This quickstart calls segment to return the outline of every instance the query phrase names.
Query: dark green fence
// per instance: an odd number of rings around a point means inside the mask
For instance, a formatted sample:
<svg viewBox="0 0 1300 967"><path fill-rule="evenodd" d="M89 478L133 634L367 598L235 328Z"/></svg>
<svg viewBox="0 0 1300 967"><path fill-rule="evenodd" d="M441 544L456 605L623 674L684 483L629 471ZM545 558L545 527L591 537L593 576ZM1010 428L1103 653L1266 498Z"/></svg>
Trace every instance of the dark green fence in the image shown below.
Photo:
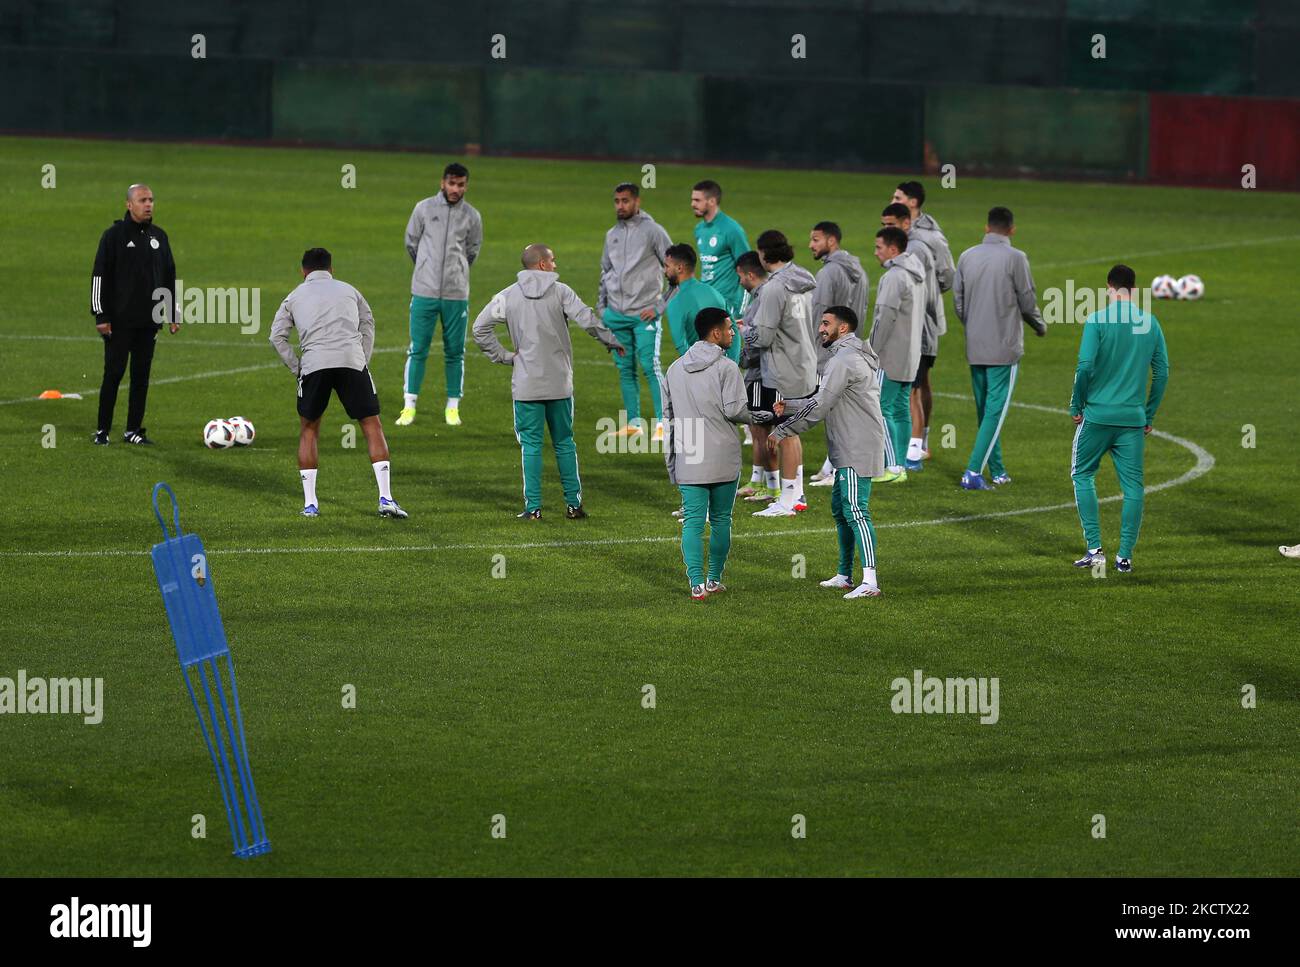
<svg viewBox="0 0 1300 967"><path fill-rule="evenodd" d="M8 0L0 6L0 47L119 51L149 58L188 54L193 34L204 34L209 58L419 63L467 67L504 67L492 57L492 37L503 35L510 69L653 71L747 78L769 86L775 78L798 79L805 91L828 80L1096 88L1119 90L1300 96L1300 4L1293 0L699 0L672 4L659 0L482 0L441 4L435 0L313 0L309 3L272 3L250 0ZM1093 59L1091 37L1098 32L1107 37L1107 59ZM805 39L807 58L791 57L795 34Z"/></svg>
<svg viewBox="0 0 1300 967"><path fill-rule="evenodd" d="M952 163L964 170L1028 171L1139 178L1144 176L1145 97L1141 94L1002 87L977 88L933 88L927 93L925 111L927 139L941 163Z"/></svg>

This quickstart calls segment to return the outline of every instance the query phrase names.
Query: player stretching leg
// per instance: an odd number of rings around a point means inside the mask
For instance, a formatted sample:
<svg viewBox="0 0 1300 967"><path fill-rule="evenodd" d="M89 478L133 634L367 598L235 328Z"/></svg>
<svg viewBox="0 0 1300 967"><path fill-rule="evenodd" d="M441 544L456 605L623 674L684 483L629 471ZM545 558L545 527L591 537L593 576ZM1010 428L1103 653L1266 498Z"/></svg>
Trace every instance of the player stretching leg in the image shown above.
<svg viewBox="0 0 1300 967"><path fill-rule="evenodd" d="M304 282L286 297L273 320L270 339L283 361L298 380L298 408L301 424L298 458L304 494L303 516L318 517L317 486L319 424L332 393L336 393L349 416L361 423L380 496L378 511L384 517L405 518L409 515L391 498L389 452L379 419L380 406L368 366L375 339L375 319L365 299L353 286L333 278L331 253L321 247L306 250L301 261ZM289 330L298 329L301 357L295 354L289 342Z"/></svg>
<svg viewBox="0 0 1300 967"><path fill-rule="evenodd" d="M761 234L756 243L761 262L769 274L752 327L747 327L744 334L746 346L759 350L761 375L759 409L775 411L774 402L784 398L804 398L812 395L816 387L816 352L808 322L815 280L809 272L793 262L794 252L786 237L780 231L768 230ZM783 439L779 452L781 487L778 497L753 517L789 517L807 508L803 488L802 446L797 436L789 435Z"/></svg>

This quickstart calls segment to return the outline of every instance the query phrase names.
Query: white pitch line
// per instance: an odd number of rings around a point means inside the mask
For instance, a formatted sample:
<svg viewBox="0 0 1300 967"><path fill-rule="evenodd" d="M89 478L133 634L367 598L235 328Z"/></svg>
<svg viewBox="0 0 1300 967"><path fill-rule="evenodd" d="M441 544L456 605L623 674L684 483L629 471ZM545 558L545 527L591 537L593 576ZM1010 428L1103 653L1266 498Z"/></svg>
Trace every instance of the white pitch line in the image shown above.
<svg viewBox="0 0 1300 967"><path fill-rule="evenodd" d="M247 340L211 340L199 338L192 340L177 340L167 345L176 348L234 347L266 349L269 340L254 337ZM23 334L1 333L0 339L28 341L53 341L91 343L100 343L101 339L98 335L86 336L43 334Z"/></svg>
<svg viewBox="0 0 1300 967"><path fill-rule="evenodd" d="M506 542L345 547L249 548L208 549L208 554L229 555L388 553L424 553L456 551L551 549L669 543L680 544L680 534L641 537L511 543ZM917 521L890 522L875 524L877 530L975 522L1075 508L1073 501L1059 504ZM1196 464L1177 478L1144 487L1144 492L1150 494L1188 483L1208 473L1215 465L1215 457L1193 441L1154 429L1151 435L1184 447L1196 457ZM90 557L148 557L149 551L129 549L104 550L20 551L0 551L0 557L57 558ZM732 534L733 539L759 539L835 533L836 528L791 529ZM1012 406L1058 415L1069 415L1067 410L1035 404L1012 401ZM935 393L934 395L970 401L972 397L951 393ZM1122 501L1122 494L1099 499L1099 503Z"/></svg>
<svg viewBox="0 0 1300 967"><path fill-rule="evenodd" d="M258 371L284 368L283 362L277 361L262 364L222 370L180 375L150 381L149 387L246 373ZM36 397L24 397L20 398L0 401L0 406L11 405L30 402L48 402ZM402 346L374 349L373 354L400 352L407 352ZM96 395L101 391L97 388L81 390L82 398Z"/></svg>
<svg viewBox="0 0 1300 967"><path fill-rule="evenodd" d="M1065 268L1079 265L1127 263L1139 259L1181 254L1189 252L1207 251L1251 245L1272 244L1283 242L1300 241L1300 235L1287 235L1270 237L1252 238L1159 250L1153 250L1109 257L1091 258L1030 265L1032 270L1041 270Z"/></svg>

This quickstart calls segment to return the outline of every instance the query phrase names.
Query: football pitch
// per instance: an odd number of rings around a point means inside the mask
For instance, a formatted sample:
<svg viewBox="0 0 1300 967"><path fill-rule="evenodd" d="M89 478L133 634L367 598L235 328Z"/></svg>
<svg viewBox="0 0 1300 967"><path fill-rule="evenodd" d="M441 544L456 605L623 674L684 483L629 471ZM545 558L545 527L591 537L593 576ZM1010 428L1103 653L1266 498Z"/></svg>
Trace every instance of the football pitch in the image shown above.
<svg viewBox="0 0 1300 967"><path fill-rule="evenodd" d="M872 491L883 597L849 602L817 586L837 565L828 490L807 489L811 507L793 520L755 520L738 507L725 596L690 601L662 454L599 452L597 422L620 409L616 372L604 349L574 326L577 440L588 520L568 521L548 446L542 522L517 521L522 489L507 370L468 346L462 427L443 425L440 339L436 336L417 423L398 429L411 273L402 233L414 202L435 193L445 157L422 154L6 138L0 158L5 219L0 230L0 473L8 506L0 523L0 675L103 678L102 723L72 715L0 714L0 802L6 875L1293 875L1300 870L1300 706L1296 606L1300 567L1275 549L1300 540L1296 455L1298 334L1293 279L1300 252L1300 196L1262 192L964 178L948 191L927 177L928 203L957 253L979 241L989 206L1011 207L1038 287L1104 287L1107 269L1124 260L1146 285L1156 274L1200 274L1208 291L1201 301L1154 303L1170 348L1171 381L1147 451L1147 508L1132 574L1097 577L1069 566L1083 548L1069 474L1072 427L1067 411L1081 326L1060 323L1027 344L1002 442L1013 485L988 494L958 489L976 424L961 327L951 309L934 376L933 459L905 484ZM185 286L260 288L260 329L197 323L159 334L146 422L154 448L123 446L124 379L109 448L90 445L103 355L87 305L94 248L133 181L150 183ZM331 249L337 275L364 293L378 320L373 370L405 521L380 520L364 445L335 400L322 421L318 520L300 518L295 383L266 340L276 306L297 283L304 248ZM251 759L273 852L248 862L232 859L224 814L178 668L148 549L161 538L149 492L162 479L177 491L183 528L202 537L238 674ZM526 243L551 244L561 276L591 305L615 182L641 179L641 164L470 158L469 200L483 213L485 244L471 275L470 319L515 276ZM661 164L642 204L676 241L691 241L690 185L712 176L751 240L766 227L785 230L808 268L807 230L831 218L877 282L870 242L895 185L916 172L874 175ZM891 681L922 676L998 679L999 715L895 713ZM238 414L257 425L253 447L209 452L199 438L206 420ZM1120 504L1101 507L1107 551L1115 553ZM826 452L820 427L805 439L809 475ZM1109 461L1097 477L1103 498L1119 494ZM57 187L41 188L42 165L55 165ZM36 401L50 387L84 399Z"/></svg>

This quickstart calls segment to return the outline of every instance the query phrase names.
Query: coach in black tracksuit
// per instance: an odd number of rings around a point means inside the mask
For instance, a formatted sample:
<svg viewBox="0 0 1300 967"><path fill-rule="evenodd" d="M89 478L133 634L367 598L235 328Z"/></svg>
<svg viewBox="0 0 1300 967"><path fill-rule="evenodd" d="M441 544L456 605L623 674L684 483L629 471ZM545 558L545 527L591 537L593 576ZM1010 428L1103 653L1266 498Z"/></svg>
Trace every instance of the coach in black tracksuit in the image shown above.
<svg viewBox="0 0 1300 967"><path fill-rule="evenodd" d="M154 196L147 185L135 184L127 190L127 213L102 234L93 268L91 310L105 347L103 379L99 399L98 426L93 443L107 445L119 385L129 363L131 375L128 412L124 441L133 444L150 444L142 424L156 336L165 322L173 334L178 330L179 306L175 305L176 270L166 233L152 223ZM155 299L154 294L159 288L172 294L167 300Z"/></svg>

